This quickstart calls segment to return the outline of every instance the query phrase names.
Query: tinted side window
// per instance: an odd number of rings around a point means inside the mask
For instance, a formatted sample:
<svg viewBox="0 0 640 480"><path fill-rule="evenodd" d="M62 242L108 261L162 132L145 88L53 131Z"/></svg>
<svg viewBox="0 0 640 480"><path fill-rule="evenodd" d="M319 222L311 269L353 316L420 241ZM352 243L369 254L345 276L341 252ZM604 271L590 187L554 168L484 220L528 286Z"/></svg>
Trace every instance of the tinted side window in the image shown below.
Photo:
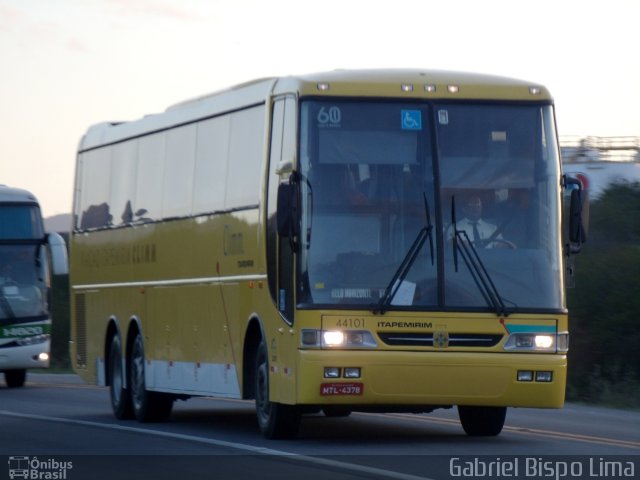
<svg viewBox="0 0 640 480"><path fill-rule="evenodd" d="M196 125L188 125L170 130L166 133L166 145L165 170L163 186L162 213L163 218L183 217L191 214L191 206L193 186L193 177L196 149Z"/></svg>
<svg viewBox="0 0 640 480"><path fill-rule="evenodd" d="M260 194L261 170L263 155L265 113L263 105L246 110L235 112L231 116L229 154L228 158L227 187L225 206L228 209L244 207L258 204Z"/></svg>
<svg viewBox="0 0 640 480"><path fill-rule="evenodd" d="M267 233L266 237L267 249L267 263L269 287L272 298L277 303L277 222L276 218L277 206L277 190L279 182L279 177L276 173L276 169L281 160L283 130L282 130L284 114L284 100L279 100L274 103L272 115L272 123L269 164L269 171L267 181L268 188L267 197Z"/></svg>
<svg viewBox="0 0 640 480"><path fill-rule="evenodd" d="M114 225L130 224L133 220L133 208L132 204L134 193L136 179L137 161L137 140L132 140L112 146L113 150L111 162L111 183L109 200L113 226Z"/></svg>
<svg viewBox="0 0 640 480"><path fill-rule="evenodd" d="M227 159L229 147L230 116L227 115L200 122L197 127L196 156L194 189L193 210L194 214L198 214L219 211L223 210L226 188Z"/></svg>
<svg viewBox="0 0 640 480"><path fill-rule="evenodd" d="M111 224L113 217L111 213L109 202L110 193L111 153L111 148L102 148L81 154L82 178L80 182L79 223L80 229L92 229L105 227Z"/></svg>
<svg viewBox="0 0 640 480"><path fill-rule="evenodd" d="M139 139L138 168L136 184L136 200L133 207L136 218L140 221L160 220L161 216L162 196L162 189L158 186L163 185L164 169L165 145L165 133L157 133Z"/></svg>

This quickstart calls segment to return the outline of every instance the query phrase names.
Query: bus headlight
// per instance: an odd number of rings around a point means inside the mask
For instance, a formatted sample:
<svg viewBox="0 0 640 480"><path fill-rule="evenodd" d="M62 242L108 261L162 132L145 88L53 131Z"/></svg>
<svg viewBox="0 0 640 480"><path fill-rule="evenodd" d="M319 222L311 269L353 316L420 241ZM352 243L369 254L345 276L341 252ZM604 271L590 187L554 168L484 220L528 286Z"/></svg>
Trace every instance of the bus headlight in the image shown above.
<svg viewBox="0 0 640 480"><path fill-rule="evenodd" d="M554 345L554 336L544 334L546 335L535 335L534 339L535 345L537 349L542 349L546 350L550 348Z"/></svg>
<svg viewBox="0 0 640 480"><path fill-rule="evenodd" d="M562 333L514 333L510 335L504 346L504 350L515 351L544 352L560 352L564 353L568 351L568 333Z"/></svg>
<svg viewBox="0 0 640 480"><path fill-rule="evenodd" d="M354 331L356 330L334 331L331 330L322 332L322 347L337 348L373 348L377 347L377 343L374 338L371 332L363 330Z"/></svg>
<svg viewBox="0 0 640 480"><path fill-rule="evenodd" d="M377 343L371 332L364 330L326 330L304 329L301 333L301 347L308 347L337 348L377 348Z"/></svg>
<svg viewBox="0 0 640 480"><path fill-rule="evenodd" d="M345 334L341 331L324 331L322 334L323 345L328 347L337 346L342 346L345 341Z"/></svg>

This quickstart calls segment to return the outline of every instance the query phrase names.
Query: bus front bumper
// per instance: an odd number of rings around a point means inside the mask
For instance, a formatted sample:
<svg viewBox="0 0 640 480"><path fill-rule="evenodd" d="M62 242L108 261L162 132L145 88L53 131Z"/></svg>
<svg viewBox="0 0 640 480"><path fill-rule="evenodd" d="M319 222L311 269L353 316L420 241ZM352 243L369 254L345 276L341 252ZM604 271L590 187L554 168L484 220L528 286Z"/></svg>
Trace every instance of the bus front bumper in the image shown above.
<svg viewBox="0 0 640 480"><path fill-rule="evenodd" d="M50 361L50 339L45 342L29 345L0 348L0 371L7 370L21 369L48 368Z"/></svg>
<svg viewBox="0 0 640 480"><path fill-rule="evenodd" d="M567 357L563 354L435 352L358 351L301 350L298 371L297 403L310 405L413 406L437 406L460 405L554 408L561 408L564 404L566 379ZM359 367L360 378L352 377ZM350 377L344 378L347 371Z"/></svg>

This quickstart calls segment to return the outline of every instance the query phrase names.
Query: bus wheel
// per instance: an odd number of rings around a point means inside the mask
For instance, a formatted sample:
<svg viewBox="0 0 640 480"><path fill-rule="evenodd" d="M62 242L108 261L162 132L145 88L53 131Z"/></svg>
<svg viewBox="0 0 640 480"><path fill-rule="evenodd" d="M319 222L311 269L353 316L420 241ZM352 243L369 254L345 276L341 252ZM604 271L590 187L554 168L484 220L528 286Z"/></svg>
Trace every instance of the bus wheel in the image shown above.
<svg viewBox="0 0 640 480"><path fill-rule="evenodd" d="M112 340L110 348L109 361L108 378L110 389L110 398L113 412L116 418L121 419L130 419L134 417L131 401L130 389L125 388L124 374L123 369L121 341L119 336L115 335Z"/></svg>
<svg viewBox="0 0 640 480"><path fill-rule="evenodd" d="M265 437L271 439L279 439L295 437L299 428L301 413L299 408L295 406L286 405L269 401L269 371L267 349L265 343L261 342L258 348L256 359L256 370L255 375L256 387L255 389L257 418L260 429Z"/></svg>
<svg viewBox="0 0 640 480"><path fill-rule="evenodd" d="M18 370L7 370L4 372L5 380L7 387L12 388L18 388L23 386L25 382L26 378L26 369L20 369Z"/></svg>
<svg viewBox="0 0 640 480"><path fill-rule="evenodd" d="M145 384L145 365L144 350L142 336L138 333L135 338L132 349L131 360L129 364L132 405L134 414L137 419L142 422L149 422L165 420L170 415L173 405L174 397L168 394L148 391Z"/></svg>
<svg viewBox="0 0 640 480"><path fill-rule="evenodd" d="M459 417L464 431L470 436L496 436L502 431L506 416L506 407L490 407L468 406L458 406Z"/></svg>

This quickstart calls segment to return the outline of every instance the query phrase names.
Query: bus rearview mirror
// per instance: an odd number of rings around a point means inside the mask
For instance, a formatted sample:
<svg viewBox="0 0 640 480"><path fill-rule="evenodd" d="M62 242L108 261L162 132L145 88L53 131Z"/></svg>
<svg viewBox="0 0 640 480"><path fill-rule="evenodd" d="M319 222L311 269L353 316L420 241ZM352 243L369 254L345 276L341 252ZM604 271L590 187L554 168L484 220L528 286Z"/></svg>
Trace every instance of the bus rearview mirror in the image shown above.
<svg viewBox="0 0 640 480"><path fill-rule="evenodd" d="M588 201L582 190L576 189L571 192L569 216L569 239L572 245L572 249L574 253L579 252L581 245L587 240L588 212Z"/></svg>
<svg viewBox="0 0 640 480"><path fill-rule="evenodd" d="M298 220L299 216L297 183L291 182L280 184L278 188L277 205L277 224L278 234L284 238L293 238L298 236L299 232L299 224Z"/></svg>
<svg viewBox="0 0 640 480"><path fill-rule="evenodd" d="M47 242L49 246L51 260L52 270L55 275L64 275L68 274L68 262L66 244L62 236L56 233L49 233L47 237Z"/></svg>

